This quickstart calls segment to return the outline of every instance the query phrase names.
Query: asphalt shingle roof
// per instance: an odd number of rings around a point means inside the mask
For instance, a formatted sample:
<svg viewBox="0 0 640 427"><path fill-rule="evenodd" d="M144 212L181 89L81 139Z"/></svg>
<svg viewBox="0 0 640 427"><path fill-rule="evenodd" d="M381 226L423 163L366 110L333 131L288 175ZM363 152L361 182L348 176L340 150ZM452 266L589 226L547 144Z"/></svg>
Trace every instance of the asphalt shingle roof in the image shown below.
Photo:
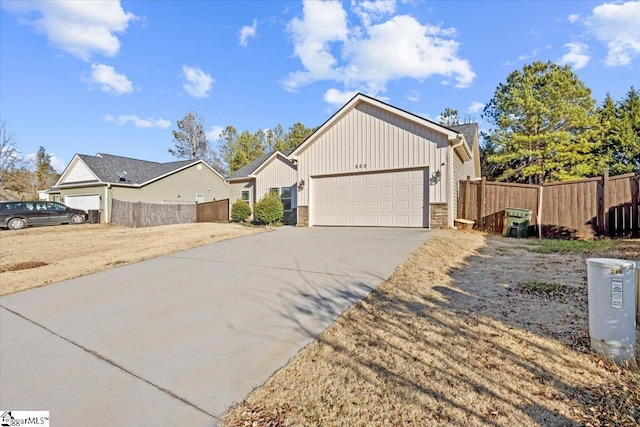
<svg viewBox="0 0 640 427"><path fill-rule="evenodd" d="M197 162L197 160L187 160L165 163L161 163L118 156L102 153L98 153L96 156L84 155L79 154L78 156L102 182L139 185L179 169L190 164ZM120 176L124 177L125 181L120 180Z"/></svg>
<svg viewBox="0 0 640 427"><path fill-rule="evenodd" d="M268 158L274 154L278 150L275 150L264 154L258 158L244 166L239 169L228 176L227 179L233 179L244 178L248 177L265 162ZM285 157L289 155L293 150L288 150L286 151L280 151Z"/></svg>
<svg viewBox="0 0 640 427"><path fill-rule="evenodd" d="M455 130L463 134L468 145L470 150L473 152L473 144L478 128L477 123L466 123L468 124L463 124L451 126L451 129Z"/></svg>

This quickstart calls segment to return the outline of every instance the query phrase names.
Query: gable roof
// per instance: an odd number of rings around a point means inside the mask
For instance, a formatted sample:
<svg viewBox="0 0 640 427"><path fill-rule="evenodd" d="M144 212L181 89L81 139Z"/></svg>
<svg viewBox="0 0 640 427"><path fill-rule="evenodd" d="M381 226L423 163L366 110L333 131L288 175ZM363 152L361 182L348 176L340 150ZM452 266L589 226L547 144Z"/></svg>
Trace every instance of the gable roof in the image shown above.
<svg viewBox="0 0 640 427"><path fill-rule="evenodd" d="M468 144L457 144L461 134L463 139L465 136L458 131L444 126L437 123L401 109L361 93L358 93L323 124L294 150L290 154L289 159L295 159L297 155L303 151L336 122L359 104L364 102L382 109L390 113L404 118L418 124L434 130L445 135L451 144L456 146L456 152L464 156L467 160L471 159L471 152Z"/></svg>
<svg viewBox="0 0 640 427"><path fill-rule="evenodd" d="M223 179L222 176L205 162L201 160L194 159L163 163L137 159L103 153L99 153L94 156L80 154L76 154L74 158L69 164L61 176L56 186L60 185L68 170L76 158L84 164L95 176L99 182L120 185L124 185L141 186L198 163L202 163L208 167Z"/></svg>
<svg viewBox="0 0 640 427"><path fill-rule="evenodd" d="M251 178L254 173L264 164L273 157L279 155L287 159L288 155L294 150L290 150L282 151L275 150L264 154L253 161L242 167L227 177L227 180L237 180L242 179Z"/></svg>

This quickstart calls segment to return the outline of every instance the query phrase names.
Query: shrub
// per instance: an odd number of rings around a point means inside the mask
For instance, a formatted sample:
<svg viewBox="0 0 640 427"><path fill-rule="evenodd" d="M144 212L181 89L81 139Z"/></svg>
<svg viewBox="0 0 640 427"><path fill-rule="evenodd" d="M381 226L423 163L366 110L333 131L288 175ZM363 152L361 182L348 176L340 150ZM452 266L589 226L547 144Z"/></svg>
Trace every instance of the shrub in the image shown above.
<svg viewBox="0 0 640 427"><path fill-rule="evenodd" d="M243 222L247 220L251 215L251 208L249 204L243 200L239 199L233 203L231 210L231 217L233 221L239 221Z"/></svg>
<svg viewBox="0 0 640 427"><path fill-rule="evenodd" d="M254 219L258 222L264 224L272 225L283 220L284 218L284 206L278 196L268 194L254 205Z"/></svg>

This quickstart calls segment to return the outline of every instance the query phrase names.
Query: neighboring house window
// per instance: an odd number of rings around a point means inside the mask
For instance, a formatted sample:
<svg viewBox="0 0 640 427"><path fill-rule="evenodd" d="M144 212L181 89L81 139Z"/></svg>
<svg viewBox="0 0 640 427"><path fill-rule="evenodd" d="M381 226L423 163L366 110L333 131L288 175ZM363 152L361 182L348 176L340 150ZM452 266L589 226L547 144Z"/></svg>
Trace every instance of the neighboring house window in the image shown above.
<svg viewBox="0 0 640 427"><path fill-rule="evenodd" d="M61 196L59 195L53 195L53 200L51 201L55 202L59 202L57 203L61 202Z"/></svg>
<svg viewBox="0 0 640 427"><path fill-rule="evenodd" d="M196 203L203 203L204 201L204 194L196 194Z"/></svg>
<svg viewBox="0 0 640 427"><path fill-rule="evenodd" d="M280 193L279 188L275 187L277 188L270 188L269 191L269 195L271 195L276 196L276 197L280 195Z"/></svg>
<svg viewBox="0 0 640 427"><path fill-rule="evenodd" d="M286 211L290 211L293 209L292 208L291 187L282 187L280 193L280 198L284 206L284 210Z"/></svg>
<svg viewBox="0 0 640 427"><path fill-rule="evenodd" d="M249 190L243 190L241 193L241 199L246 202L249 203L250 199L250 194Z"/></svg>

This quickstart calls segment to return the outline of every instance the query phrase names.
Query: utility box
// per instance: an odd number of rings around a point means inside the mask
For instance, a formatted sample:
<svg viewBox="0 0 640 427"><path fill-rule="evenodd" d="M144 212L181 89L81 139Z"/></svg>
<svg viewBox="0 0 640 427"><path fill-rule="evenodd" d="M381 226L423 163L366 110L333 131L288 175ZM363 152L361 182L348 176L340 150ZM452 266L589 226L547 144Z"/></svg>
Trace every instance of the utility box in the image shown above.
<svg viewBox="0 0 640 427"><path fill-rule="evenodd" d="M507 237L526 238L528 233L528 226L533 214L531 210L515 208L506 208L505 213L502 236Z"/></svg>
<svg viewBox="0 0 640 427"><path fill-rule="evenodd" d="M610 358L618 363L634 359L637 339L636 334L636 281L635 277L636 263L631 261L603 258L591 258L587 261L588 277L588 300L590 344L593 351Z"/></svg>
<svg viewBox="0 0 640 427"><path fill-rule="evenodd" d="M98 210L88 210L88 222L92 224L100 223L100 211Z"/></svg>

